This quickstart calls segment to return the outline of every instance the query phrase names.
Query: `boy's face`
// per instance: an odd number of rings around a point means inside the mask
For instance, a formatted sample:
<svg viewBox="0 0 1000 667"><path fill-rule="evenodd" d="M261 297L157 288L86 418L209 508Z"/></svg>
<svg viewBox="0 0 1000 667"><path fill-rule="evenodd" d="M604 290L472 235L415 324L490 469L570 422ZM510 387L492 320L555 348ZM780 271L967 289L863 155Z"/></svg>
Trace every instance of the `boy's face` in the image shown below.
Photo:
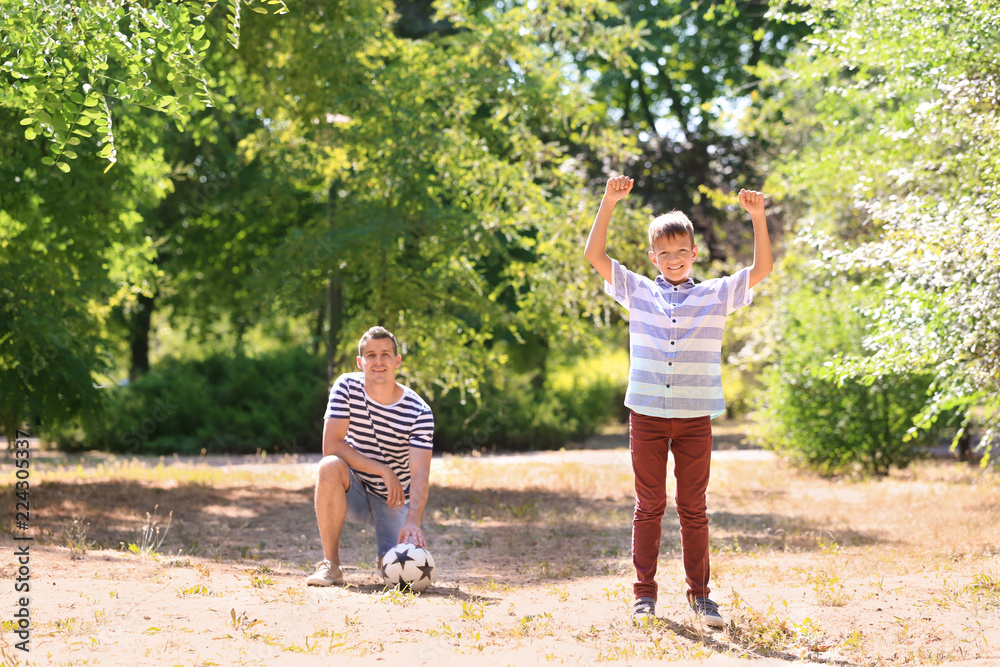
<svg viewBox="0 0 1000 667"><path fill-rule="evenodd" d="M400 367L402 358L394 352L393 340L386 338L368 340L363 347L361 355L357 357L358 368L363 372L366 385L370 386L375 384L394 383L396 370Z"/></svg>
<svg viewBox="0 0 1000 667"><path fill-rule="evenodd" d="M659 270L664 279L672 284L676 285L687 281L694 261L697 256L698 246L692 243L690 238L686 235L661 236L653 242L653 250L649 251L649 255L652 262Z"/></svg>

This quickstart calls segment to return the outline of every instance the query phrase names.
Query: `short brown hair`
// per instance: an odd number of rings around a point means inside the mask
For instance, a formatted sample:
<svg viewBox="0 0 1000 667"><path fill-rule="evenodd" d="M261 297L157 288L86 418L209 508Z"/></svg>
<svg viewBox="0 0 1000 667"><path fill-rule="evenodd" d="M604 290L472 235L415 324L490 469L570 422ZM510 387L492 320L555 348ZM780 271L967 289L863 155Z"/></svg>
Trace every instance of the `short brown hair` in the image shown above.
<svg viewBox="0 0 1000 667"><path fill-rule="evenodd" d="M398 347L397 342L393 334L381 326L374 326L365 332L359 341L358 346L358 355L362 357L364 344L373 339L391 339L393 346L394 354L398 356Z"/></svg>
<svg viewBox="0 0 1000 667"><path fill-rule="evenodd" d="M695 246L693 225L689 219L684 213L675 210L659 216L655 218L651 221L648 229L648 233L650 248L652 251L654 241L662 237L688 236L692 246Z"/></svg>

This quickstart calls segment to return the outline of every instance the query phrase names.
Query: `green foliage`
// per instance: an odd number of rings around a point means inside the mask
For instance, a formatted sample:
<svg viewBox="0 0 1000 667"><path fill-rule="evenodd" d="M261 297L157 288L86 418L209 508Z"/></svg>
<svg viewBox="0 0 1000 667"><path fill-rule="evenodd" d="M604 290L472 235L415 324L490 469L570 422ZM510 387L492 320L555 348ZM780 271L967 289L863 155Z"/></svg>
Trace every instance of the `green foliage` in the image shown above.
<svg viewBox="0 0 1000 667"><path fill-rule="evenodd" d="M109 371L113 345L104 332L112 306L130 302L156 269L150 262L155 241L141 234L139 210L158 198L163 170L154 157L140 156L108 175L89 168L68 176L43 164L46 150L40 143L21 140L12 113L0 107L0 366L0 425L9 437L26 420L36 429L55 429L59 423L98 408L94 377ZM88 153L80 161L95 167L99 160Z"/></svg>
<svg viewBox="0 0 1000 667"><path fill-rule="evenodd" d="M847 273L866 283L879 295L865 311L868 321L863 350L837 357L838 376L874 386L906 372L930 373L935 383L920 422L925 427L957 407L980 416L988 444L1000 425L1000 202L996 195L1000 181L1000 131L996 90L1000 72L994 46L1000 42L1000 26L991 3L925 0L875 0L863 3L825 0L813 3L807 17L817 30L808 47L788 62L786 72L770 72L771 98L758 129L777 146L773 163L779 188L805 204L806 216L800 237L819 261L808 281L820 280L832 273Z"/></svg>
<svg viewBox="0 0 1000 667"><path fill-rule="evenodd" d="M32 315L40 327L69 329L64 339L80 341L60 363L58 383L19 388L17 408L4 406L4 423L15 424L34 411L54 425L82 406L64 399L73 389L94 397L95 370L119 377L126 350L134 361L150 336L149 312L194 345L223 340L238 353L246 331L291 344L328 345L331 370L349 370L356 338L375 322L396 330L404 344L403 380L432 399L445 393L456 403L514 406L509 444L527 446L536 427L542 442L587 432L618 404L589 386L579 397L542 371L525 377L526 369L557 369L561 350L592 347L617 318L580 252L600 191L588 188L586 176L633 158L636 142L619 130L643 133L642 122L618 123L617 111L633 105L603 83L620 71L636 79L676 38L685 44L657 69L655 112L689 110L688 138L677 155L696 145L703 157L724 144L711 139L726 115L714 99L751 81L743 65L780 62L779 32L752 6L727 1L710 17L671 1L664 16L642 16L652 6L590 0L439 3L424 32L402 30L390 0L298 3L278 22L258 10L285 10L278 0L187 2L4 5L0 63L9 82L0 101L6 110L0 236L5 248L57 268L51 280L5 280L23 265L0 265L10 304L38 292L48 316ZM95 417L94 435L109 449L156 408L141 392L174 401L152 377L109 397L110 417ZM156 442L166 451L237 447L219 435L240 422L240 414L225 414L225 428L188 413L194 428L172 434L158 422ZM19 318L0 343L0 360L11 374L44 342ZM614 237L622 259L641 251L644 213L633 209ZM96 154L120 161L108 176L39 168L71 159L77 149L81 166ZM163 367L209 406L214 395L176 360ZM666 91L697 83L675 107ZM266 431L238 438L275 445L275 434ZM40 214L22 211L23 202L43 202ZM739 62L700 57L723 50ZM508 373L518 377L507 385L494 379ZM430 12L427 2L405 10Z"/></svg>
<svg viewBox="0 0 1000 667"><path fill-rule="evenodd" d="M214 355L200 361L163 360L155 369L126 386L107 388L102 418L85 424L86 439L81 442L64 441L59 444L69 448L79 446L109 451L142 454L198 454L203 449L211 453L253 454L257 451L302 452L320 452L323 413L327 389L326 377L321 360L296 347L255 358L227 355Z"/></svg>
<svg viewBox="0 0 1000 667"><path fill-rule="evenodd" d="M857 307L863 303L865 292L847 283L838 283L821 288L795 290L781 298L776 308L778 323L774 364L765 372L766 402L756 439L799 465L826 474L886 475L892 467L905 467L917 455L920 442L910 437L914 419L925 403L931 379L927 374L893 373L869 381L835 377L830 358L861 353L860 342L865 330L865 322Z"/></svg>
<svg viewBox="0 0 1000 667"><path fill-rule="evenodd" d="M811 31L807 25L776 20L767 3L754 0L722 0L698 4L687 0L621 0L621 15L642 30L643 41L625 51L629 58L610 62L603 52L581 60L582 75L594 81L596 95L608 105L610 114L627 134L636 137L640 156L634 160L627 156L614 156L612 165L636 178L634 195L661 214L676 208L688 214L703 240L702 251L716 259L749 261L750 235L743 213L733 200L719 207L720 193L733 194L743 187L760 189L762 178L756 171L753 158L759 147L755 138L738 133L733 118L741 108L761 103L770 92L758 89L756 68L780 68L799 40ZM768 213L774 223L775 211Z"/></svg>
<svg viewBox="0 0 1000 667"><path fill-rule="evenodd" d="M624 419L623 403L628 371L628 355L623 349L614 353L570 362L549 372L541 385L537 381L539 371L510 374L494 378L484 387L480 403L462 402L457 392L446 394L433 404L436 423L435 445L438 450L460 453L495 449L520 451L558 447L570 441L581 442L607 423Z"/></svg>
<svg viewBox="0 0 1000 667"><path fill-rule="evenodd" d="M441 19L454 28L424 39L398 39L387 19L388 3L370 3L351 9L367 32L337 16L304 8L271 34L275 49L250 55L266 99L274 101L273 121L243 144L256 155L283 153L293 165L306 164L329 179L311 187L311 201L328 202L328 215L305 220L257 264L259 284L273 291L278 284L284 312L316 312L336 286L339 319L324 331L342 330L333 359L348 368L356 338L374 322L398 332L406 345L405 380L428 396L454 389L475 402L479 381L504 367L505 342L535 338L570 341L594 338L581 314L599 318L605 311L602 300L593 298L599 287L580 256L587 225L580 223L582 178L569 150L582 144L601 156L622 150L623 144L584 83L568 80L559 53L592 53L638 39L629 26L595 32L591 25L617 13L614 3L582 0L536 6L505 2L482 10L462 2L442 7ZM291 100L290 81L303 85ZM547 347L542 345L537 362L544 364Z"/></svg>
<svg viewBox="0 0 1000 667"><path fill-rule="evenodd" d="M40 136L48 140L49 154L42 159L44 164L69 172L68 160L77 159L76 148L84 138L98 137L97 155L108 161L108 169L118 161L110 99L166 113L182 127L196 109L213 105L212 80L202 65L209 44L206 19L217 3L196 1L139 3L116 0L105 2L5 2L0 5L0 23L5 27L0 38L0 106L20 111L25 140L31 141ZM237 47L240 33L239 14L241 3L257 11L268 11L263 5L271 5L276 14L287 11L282 0L229 0L229 40Z"/></svg>

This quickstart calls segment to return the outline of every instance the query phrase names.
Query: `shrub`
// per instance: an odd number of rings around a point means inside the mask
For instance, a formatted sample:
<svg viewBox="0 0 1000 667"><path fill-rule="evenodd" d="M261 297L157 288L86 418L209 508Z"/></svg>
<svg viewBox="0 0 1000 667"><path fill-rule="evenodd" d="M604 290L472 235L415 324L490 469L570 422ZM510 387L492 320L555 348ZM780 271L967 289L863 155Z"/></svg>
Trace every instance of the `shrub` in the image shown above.
<svg viewBox="0 0 1000 667"><path fill-rule="evenodd" d="M623 349L601 357L581 360L551 370L540 387L536 387L536 373L524 373L498 378L482 388L480 401L477 405L470 400L463 404L456 393L445 394L433 404L436 424L435 447L441 451L458 452L487 449L513 450L517 451L546 449L585 439L607 423L624 418L623 400L627 383L628 355Z"/></svg>
<svg viewBox="0 0 1000 667"><path fill-rule="evenodd" d="M197 361L168 358L130 385L106 389L100 416L84 426L85 441L63 435L56 444L68 449L84 447L117 452L156 454L198 454L202 449L211 453L254 453L258 451L320 451L323 413L328 387L323 361L299 348L265 354L255 358L219 354Z"/></svg>
<svg viewBox="0 0 1000 667"><path fill-rule="evenodd" d="M861 341L865 331L865 323L854 307L864 299L864 294L848 287L831 291L799 290L786 297L780 307L785 311L778 319L778 335L775 347L776 363L766 372L765 407L756 438L767 447L775 450L796 464L826 474L859 473L865 475L886 475L892 467L906 467L918 453L918 446L934 435L923 432L923 440L913 437L913 421L925 405L931 377L923 374L885 374L868 382L850 379L839 381L832 370L835 357L862 353Z"/></svg>

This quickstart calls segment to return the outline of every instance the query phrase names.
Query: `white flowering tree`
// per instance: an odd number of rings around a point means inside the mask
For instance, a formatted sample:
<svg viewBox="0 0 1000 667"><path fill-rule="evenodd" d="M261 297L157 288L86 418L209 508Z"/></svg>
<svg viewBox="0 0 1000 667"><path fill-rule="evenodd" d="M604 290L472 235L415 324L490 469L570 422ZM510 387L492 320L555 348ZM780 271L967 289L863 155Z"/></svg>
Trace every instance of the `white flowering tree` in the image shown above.
<svg viewBox="0 0 1000 667"><path fill-rule="evenodd" d="M810 281L839 273L876 296L860 311L868 318L862 353L834 355L835 376L870 382L894 375L929 371L934 379L924 412L916 418L915 428L930 426L940 415L956 411L985 428L983 444L987 451L1000 425L1000 157L1000 20L992 3L930 0L817 0L805 16L816 32L785 70L765 73L778 93L757 117L758 127L776 147L772 189L806 206L799 238L816 255Z"/></svg>

